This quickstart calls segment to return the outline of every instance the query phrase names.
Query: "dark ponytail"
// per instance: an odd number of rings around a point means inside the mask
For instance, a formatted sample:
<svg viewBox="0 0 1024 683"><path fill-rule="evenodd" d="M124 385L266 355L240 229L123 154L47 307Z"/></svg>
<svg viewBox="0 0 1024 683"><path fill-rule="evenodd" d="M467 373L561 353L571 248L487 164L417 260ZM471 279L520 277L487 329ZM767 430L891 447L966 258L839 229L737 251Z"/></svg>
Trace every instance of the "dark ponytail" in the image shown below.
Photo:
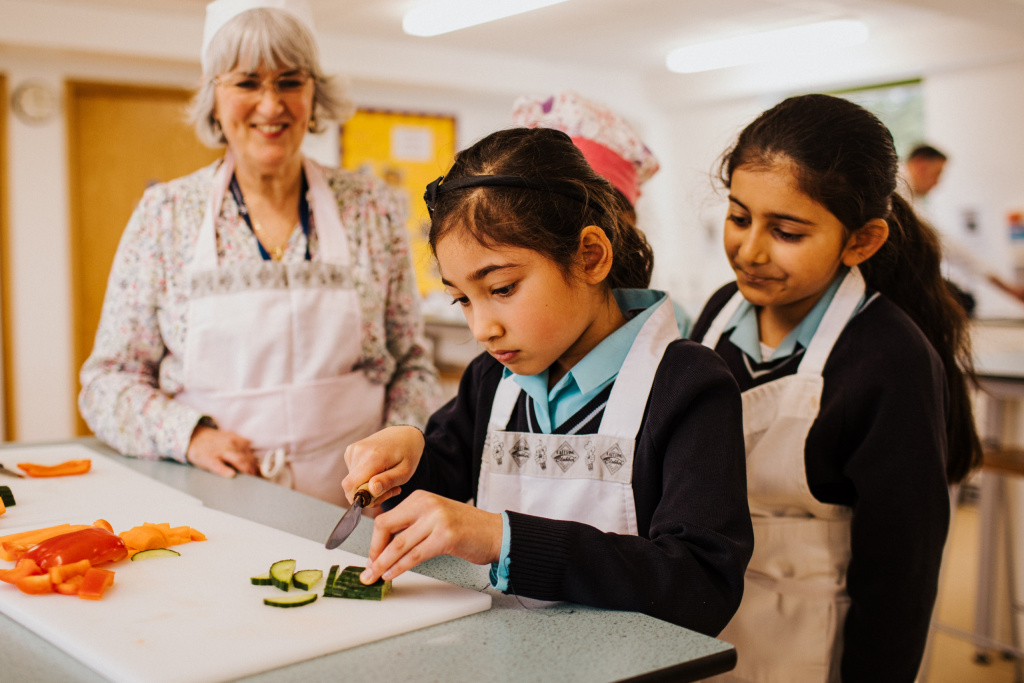
<svg viewBox="0 0 1024 683"><path fill-rule="evenodd" d="M577 199L555 191L540 189L491 185L462 187L438 193L433 206L429 242L433 251L442 237L457 229L465 230L483 245L524 247L551 258L568 277L574 271L581 230L588 225L596 225L604 231L612 245L613 263L607 282L611 288L647 288L653 267L653 252L645 237L628 218L631 208L619 192L594 171L569 136L557 130L542 128L514 128L493 133L459 153L444 181L481 175L516 176L556 187L569 187Z"/></svg>
<svg viewBox="0 0 1024 683"><path fill-rule="evenodd" d="M898 161L890 132L872 113L846 100L822 94L789 98L761 115L741 133L735 146L724 155L720 175L727 188L733 173L740 166L768 167L783 160L794 163L800 190L827 208L851 234L876 217L888 221L889 238L874 256L859 265L869 286L883 293L911 317L937 352L943 364L951 400L947 431L948 456L947 477L950 483L960 483L981 461L982 451L975 424L968 387L974 376L967 316L940 272L941 246L935 230L919 219L906 201L896 193Z"/></svg>

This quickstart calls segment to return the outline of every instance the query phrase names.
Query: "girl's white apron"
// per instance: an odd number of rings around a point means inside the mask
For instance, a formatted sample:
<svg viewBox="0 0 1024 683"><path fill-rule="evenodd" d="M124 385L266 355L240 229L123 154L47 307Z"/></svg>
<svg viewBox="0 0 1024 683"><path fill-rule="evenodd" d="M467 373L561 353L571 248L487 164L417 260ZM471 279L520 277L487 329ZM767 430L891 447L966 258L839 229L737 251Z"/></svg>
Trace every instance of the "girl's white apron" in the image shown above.
<svg viewBox="0 0 1024 683"><path fill-rule="evenodd" d="M719 638L736 646L738 666L720 679L780 683L839 681L843 626L849 605L845 578L850 558L850 507L818 503L808 488L804 456L806 439L819 411L823 385L822 369L835 343L865 293L864 279L855 267L844 278L803 357L796 373L748 390L742 394L748 490L755 545L745 578L744 594L738 612ZM725 326L743 299L738 291L713 321L702 343L714 350Z"/></svg>
<svg viewBox="0 0 1024 683"><path fill-rule="evenodd" d="M630 349L614 383L597 434L550 434L505 431L521 390L510 376L501 381L493 401L483 453L477 498L478 507L492 512L511 511L555 519L582 522L606 532L637 535L637 527L634 498L631 484L635 443L656 371L666 348L679 334L672 303L666 295L644 324Z"/></svg>
<svg viewBox="0 0 1024 683"><path fill-rule="evenodd" d="M250 439L255 452L263 461L263 474L281 484L339 505L346 505L340 482L348 471L342 456L347 445L381 428L385 387L370 382L357 366L361 356L362 314L352 275L351 259L336 200L318 166L303 160L319 244L319 260L293 264L270 261L246 261L237 265L218 266L215 225L235 165L230 152L216 173L190 271L191 288L184 359L184 390L175 398L214 418L220 427Z"/></svg>

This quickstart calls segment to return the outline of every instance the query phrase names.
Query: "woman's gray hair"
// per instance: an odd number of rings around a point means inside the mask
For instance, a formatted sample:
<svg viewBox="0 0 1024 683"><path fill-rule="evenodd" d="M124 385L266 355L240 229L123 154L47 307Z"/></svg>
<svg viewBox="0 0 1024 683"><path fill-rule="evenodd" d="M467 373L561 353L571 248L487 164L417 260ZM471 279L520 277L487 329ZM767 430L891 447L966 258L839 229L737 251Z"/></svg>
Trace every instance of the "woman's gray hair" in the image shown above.
<svg viewBox="0 0 1024 683"><path fill-rule="evenodd" d="M335 78L324 75L321 68L318 48L314 37L302 23L285 11L269 8L259 8L244 12L226 23L216 34L209 45L206 62L208 66L202 77L202 83L193 98L188 111L188 120L192 123L201 142L210 147L221 147L227 144L219 123L214 117L216 76L230 71L243 64L251 68L262 66L269 69L300 69L308 72L314 80L313 111L310 130L315 133L324 130L324 121L329 120L342 123L352 116L354 107Z"/></svg>

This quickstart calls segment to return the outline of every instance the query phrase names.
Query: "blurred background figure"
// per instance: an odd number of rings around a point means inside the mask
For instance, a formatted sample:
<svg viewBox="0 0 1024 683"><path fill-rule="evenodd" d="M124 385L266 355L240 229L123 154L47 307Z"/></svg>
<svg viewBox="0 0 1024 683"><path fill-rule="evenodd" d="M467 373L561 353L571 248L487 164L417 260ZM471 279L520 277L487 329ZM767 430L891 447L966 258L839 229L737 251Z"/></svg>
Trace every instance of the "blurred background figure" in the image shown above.
<svg viewBox="0 0 1024 683"><path fill-rule="evenodd" d="M993 285L1003 292L1024 303L1024 287L1009 282L996 273L986 261L981 258L967 245L950 232L948 228L936 221L929 210L927 196L938 185L949 158L944 152L929 144L919 144L913 148L903 163L903 175L910 192L909 198L917 214L934 226L942 241L945 277L970 317L974 315L977 304L975 289L977 277Z"/></svg>
<svg viewBox="0 0 1024 683"><path fill-rule="evenodd" d="M347 472L343 456L346 446L390 424L424 425L439 396L437 376L425 344L405 224L406 209L386 184L366 175L322 167L301 153L305 133L322 131L325 120L344 121L352 109L333 80L322 73L310 9L304 0L218 0L208 5L201 58L204 75L190 111L199 138L210 147L226 147L224 158L185 177L148 187L125 229L113 264L93 352L81 370L80 411L99 439L126 455L177 459L225 476L254 473L332 503L346 504L340 483Z"/></svg>
<svg viewBox="0 0 1024 683"><path fill-rule="evenodd" d="M658 160L633 127L620 115L571 91L564 91L555 95L544 97L522 96L513 103L512 121L515 126L531 128L544 127L558 130L567 133L593 169L613 186L624 201L624 215L638 229L635 206L642 193L641 187L660 169ZM677 319L681 333L685 337L693 321L679 305L674 303Z"/></svg>

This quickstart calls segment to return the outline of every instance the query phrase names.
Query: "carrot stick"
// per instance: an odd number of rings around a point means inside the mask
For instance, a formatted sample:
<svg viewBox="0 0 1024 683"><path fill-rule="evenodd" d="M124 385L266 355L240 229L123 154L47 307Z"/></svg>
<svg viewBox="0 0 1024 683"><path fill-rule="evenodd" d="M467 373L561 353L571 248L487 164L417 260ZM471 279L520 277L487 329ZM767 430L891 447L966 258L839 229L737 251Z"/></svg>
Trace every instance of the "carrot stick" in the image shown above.
<svg viewBox="0 0 1024 683"><path fill-rule="evenodd" d="M91 468L91 460L87 459L71 460L52 466L48 466L31 463L19 463L16 465L30 477L49 477L75 475L87 473Z"/></svg>

